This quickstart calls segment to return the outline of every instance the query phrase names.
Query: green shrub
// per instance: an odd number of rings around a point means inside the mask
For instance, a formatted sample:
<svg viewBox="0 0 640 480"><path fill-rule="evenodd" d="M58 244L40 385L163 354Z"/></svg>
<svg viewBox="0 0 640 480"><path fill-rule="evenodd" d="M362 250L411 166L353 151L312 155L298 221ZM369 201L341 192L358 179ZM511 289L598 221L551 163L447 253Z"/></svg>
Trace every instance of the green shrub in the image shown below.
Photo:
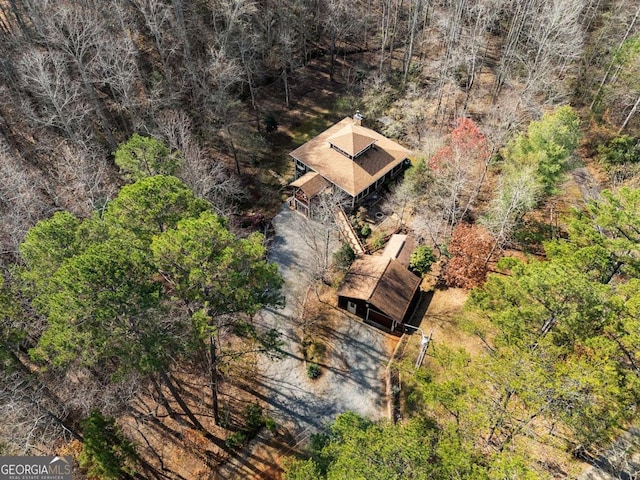
<svg viewBox="0 0 640 480"><path fill-rule="evenodd" d="M245 412L247 425L246 429L247 433L250 437L254 437L257 433L265 424L265 419L262 414L262 408L260 405L252 403L246 407L246 411Z"/></svg>
<svg viewBox="0 0 640 480"><path fill-rule="evenodd" d="M275 117L271 114L268 114L264 116L263 121L267 133L275 132L278 128L279 125Z"/></svg>
<svg viewBox="0 0 640 480"><path fill-rule="evenodd" d="M343 271L347 271L355 259L355 253L351 247L347 243L343 243L339 249L334 253L333 257L334 265L339 269Z"/></svg>
<svg viewBox="0 0 640 480"><path fill-rule="evenodd" d="M182 161L178 153L171 153L168 147L161 141L155 138L143 136L134 133L127 141L120 144L114 155L114 161L128 180L135 181L151 176L158 175L173 175L181 165Z"/></svg>
<svg viewBox="0 0 640 480"><path fill-rule="evenodd" d="M245 412L246 426L240 431L235 432L228 437L225 442L228 447L232 449L237 449L239 448L248 441L256 437L262 427L266 426L271 430L276 429L275 422L272 418L263 416L263 410L260 405L253 403L246 407Z"/></svg>
<svg viewBox="0 0 640 480"><path fill-rule="evenodd" d="M410 266L413 271L419 274L425 274L429 272L433 264L436 260L436 258L432 248L426 245L419 245L414 251L411 256L410 262Z"/></svg>
<svg viewBox="0 0 640 480"><path fill-rule="evenodd" d="M310 379L314 380L318 378L321 374L321 370L319 366L315 363L310 363L307 367L307 375Z"/></svg>
<svg viewBox="0 0 640 480"><path fill-rule="evenodd" d="M229 449L238 449L242 447L247 440L246 432L242 431L232 433L225 441L225 443Z"/></svg>
<svg viewBox="0 0 640 480"><path fill-rule="evenodd" d="M601 160L606 163L613 165L619 165L629 163L635 163L640 162L640 140L625 134L612 139L605 145L599 145L597 150Z"/></svg>
<svg viewBox="0 0 640 480"><path fill-rule="evenodd" d="M384 247L385 243L385 233L379 230L375 232L374 232L370 239L370 240L369 244L372 251L375 251L380 249Z"/></svg>
<svg viewBox="0 0 640 480"><path fill-rule="evenodd" d="M361 236L364 238L368 237L371 233L372 232L371 227L367 224L365 224L362 228L360 234L361 232Z"/></svg>
<svg viewBox="0 0 640 480"><path fill-rule="evenodd" d="M275 420L271 417L266 417L264 418L265 426L271 433L274 433L277 429L277 424Z"/></svg>

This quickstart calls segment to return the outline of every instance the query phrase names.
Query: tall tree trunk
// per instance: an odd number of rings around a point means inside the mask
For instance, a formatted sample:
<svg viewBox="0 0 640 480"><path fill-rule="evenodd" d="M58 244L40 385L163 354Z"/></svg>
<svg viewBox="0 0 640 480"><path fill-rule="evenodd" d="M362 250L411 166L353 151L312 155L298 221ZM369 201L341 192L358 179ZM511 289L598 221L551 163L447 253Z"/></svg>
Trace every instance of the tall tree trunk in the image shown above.
<svg viewBox="0 0 640 480"><path fill-rule="evenodd" d="M640 105L640 93L634 105L620 128L618 132L619 136L625 128L632 117L636 112L638 108Z"/></svg>
<svg viewBox="0 0 640 480"><path fill-rule="evenodd" d="M408 42L406 49L402 86L405 88L408 77L412 61L414 46L415 39L419 17L422 7L422 0L415 0L415 4L413 7L413 13L411 21Z"/></svg>
<svg viewBox="0 0 640 480"><path fill-rule="evenodd" d="M109 123L102 107L96 93L95 89L89 80L85 67L77 58L76 63L81 79L83 85L95 109L106 136L107 142L111 150L115 151L117 147L117 143L111 131Z"/></svg>
<svg viewBox="0 0 640 480"><path fill-rule="evenodd" d="M285 100L286 108L290 110L290 96L288 78L287 68L286 65L283 69L282 74L284 86L285 96Z"/></svg>
<svg viewBox="0 0 640 480"><path fill-rule="evenodd" d="M384 71L385 53L389 34L390 12L391 7L390 0L383 0L382 4L381 31L381 41L380 56L379 71L381 75Z"/></svg>
<svg viewBox="0 0 640 480"><path fill-rule="evenodd" d="M332 30L331 42L330 57L330 81L334 80L335 59L336 41L336 27L334 26Z"/></svg>
<svg viewBox="0 0 640 480"><path fill-rule="evenodd" d="M368 50L369 46L368 42L370 37L369 31L370 27L370 20L368 15L364 16L363 40L364 50ZM373 12L373 0L369 0L367 12Z"/></svg>
<svg viewBox="0 0 640 480"><path fill-rule="evenodd" d="M249 63L249 59L247 57L247 49L240 46L240 55L246 76L250 94L252 107L254 111L257 131L261 133L261 126L259 114L259 110L257 105L256 94L256 89L253 78L253 73Z"/></svg>
<svg viewBox="0 0 640 480"><path fill-rule="evenodd" d="M398 28L398 24L399 14L402 7L403 0L395 0L395 10L394 14L393 25L390 38L389 47L390 56L389 57L390 62L390 66L393 67L392 63L393 57L393 53L395 49L396 45L396 39Z"/></svg>
<svg viewBox="0 0 640 480"><path fill-rule="evenodd" d="M228 122L225 126L225 128L226 132L229 139L230 145L236 168L237 174L241 175L239 160L236 147L235 148L235 143L232 136Z"/></svg>
<svg viewBox="0 0 640 480"><path fill-rule="evenodd" d="M157 393L159 398L159 402L165 409L170 417L175 418L175 412L167 400L167 399L162 390L161 386L158 382L154 376L152 376L151 381Z"/></svg>
<svg viewBox="0 0 640 480"><path fill-rule="evenodd" d="M163 67L164 77L167 87L170 92L174 92L173 91L171 76L165 54L160 42L159 32L154 31L153 33L156 49L160 58Z"/></svg>
<svg viewBox="0 0 640 480"><path fill-rule="evenodd" d="M627 39L635 24L635 23L640 15L640 5L639 5L632 20L629 25L621 41L614 52L613 57L615 57L622 47ZM612 59L602 79L590 105L590 110L593 108L601 93L607 80L614 63Z"/></svg>
<svg viewBox="0 0 640 480"><path fill-rule="evenodd" d="M207 431L195 416L184 400L171 380L166 372L160 369L159 374L160 378L170 391L172 395L177 402L180 406L183 411L188 417L195 428L205 433L209 433Z"/></svg>
<svg viewBox="0 0 640 480"><path fill-rule="evenodd" d="M216 425L220 425L219 403L218 392L218 384L217 357L216 345L214 335L210 333L209 337L210 343L209 347L210 351L210 369L211 391L211 396L214 419Z"/></svg>
<svg viewBox="0 0 640 480"><path fill-rule="evenodd" d="M186 29L184 18L184 13L183 0L172 0L175 18L178 26L179 34L184 44L184 48L185 58L188 64L191 65L192 58L191 57L191 50Z"/></svg>
<svg viewBox="0 0 640 480"><path fill-rule="evenodd" d="M507 78L510 72L511 63L514 57L516 48L519 42L525 25L529 17L529 13L533 0L525 0L523 3L518 2L514 13L507 37L507 42L501 57L497 76L495 82L492 102L495 102L502 89Z"/></svg>
<svg viewBox="0 0 640 480"><path fill-rule="evenodd" d="M447 79L452 63L454 49L458 43L462 26L462 18L466 4L466 0L459 0L455 5L455 9L453 13L453 17L448 26L445 41L445 53L443 62L440 71L438 82L438 98L433 121L434 125L438 123L438 117L442 110L442 103L444 96L444 88L447 83ZM443 124L445 119L443 111Z"/></svg>

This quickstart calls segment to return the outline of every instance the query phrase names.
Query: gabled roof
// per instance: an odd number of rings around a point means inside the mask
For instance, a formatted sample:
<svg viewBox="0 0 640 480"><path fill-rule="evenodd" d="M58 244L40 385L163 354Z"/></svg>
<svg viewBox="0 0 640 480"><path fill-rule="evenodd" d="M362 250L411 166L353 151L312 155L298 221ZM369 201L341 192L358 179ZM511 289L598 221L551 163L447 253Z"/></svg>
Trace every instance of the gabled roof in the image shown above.
<svg viewBox="0 0 640 480"><path fill-rule="evenodd" d="M366 189L407 158L410 152L406 148L370 129L354 124L353 118L347 117L296 149L290 155L334 184L350 195L354 197ZM364 149L365 151L354 159L349 158L352 152L359 153ZM331 146L332 142L337 147L348 155L343 154Z"/></svg>
<svg viewBox="0 0 640 480"><path fill-rule="evenodd" d="M358 258L354 261L344 279L343 283L338 291L338 295L354 298L362 299L367 301L372 295L390 260L379 256L366 255Z"/></svg>
<svg viewBox="0 0 640 480"><path fill-rule="evenodd" d="M321 175L316 172L310 171L290 184L290 185L301 189L307 198L312 198L330 185Z"/></svg>
<svg viewBox="0 0 640 480"><path fill-rule="evenodd" d="M339 296L364 300L393 319L402 322L416 291L420 284L420 279L404 267L396 260L379 256L366 255L355 260L347 274L341 287L338 292Z"/></svg>

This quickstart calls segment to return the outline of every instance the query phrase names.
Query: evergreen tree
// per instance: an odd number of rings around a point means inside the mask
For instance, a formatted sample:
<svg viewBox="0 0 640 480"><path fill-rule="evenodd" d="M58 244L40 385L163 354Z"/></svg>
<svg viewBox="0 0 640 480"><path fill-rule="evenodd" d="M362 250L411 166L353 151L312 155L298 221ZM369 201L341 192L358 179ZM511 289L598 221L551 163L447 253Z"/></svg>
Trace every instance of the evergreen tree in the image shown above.
<svg viewBox="0 0 640 480"><path fill-rule="evenodd" d="M64 369L78 363L112 375L115 379L130 371L160 375L196 428L203 428L180 397L168 374L175 361L187 357L193 358L202 349L211 329L220 329L222 324L237 325L266 305L280 305L282 280L275 265L266 261L262 235L255 234L245 239L237 239L227 228L226 221L211 212L207 203L197 197L175 177L153 176L124 187L116 199L108 205L102 217L97 214L83 221L63 213L37 224L28 235L21 249L25 264L21 277L37 311L46 318L46 326L32 352L35 359ZM246 328L236 331L249 332L267 349L277 348L277 336L272 332L256 332L249 324Z"/></svg>
<svg viewBox="0 0 640 480"><path fill-rule="evenodd" d="M181 159L177 153L170 153L169 149L159 140L151 137L145 137L135 133L125 142L120 144L114 155L115 163L129 180L135 181L147 177L157 175L171 175L175 174L181 163Z"/></svg>
<svg viewBox="0 0 640 480"><path fill-rule="evenodd" d="M105 480L128 478L133 478L135 462L137 456L133 445L125 436L116 423L114 417L105 417L99 411L95 410L81 422L84 436L83 448L79 459L81 468L85 469L90 477Z"/></svg>
<svg viewBox="0 0 640 480"><path fill-rule="evenodd" d="M540 120L531 122L526 133L519 134L511 144L506 147L503 153L506 163L524 167L531 166L535 168L539 181L543 184L544 192L548 195L554 193L566 169L568 159L575 149L580 138L579 126L580 121L577 115L570 106L563 106L550 113L545 114Z"/></svg>

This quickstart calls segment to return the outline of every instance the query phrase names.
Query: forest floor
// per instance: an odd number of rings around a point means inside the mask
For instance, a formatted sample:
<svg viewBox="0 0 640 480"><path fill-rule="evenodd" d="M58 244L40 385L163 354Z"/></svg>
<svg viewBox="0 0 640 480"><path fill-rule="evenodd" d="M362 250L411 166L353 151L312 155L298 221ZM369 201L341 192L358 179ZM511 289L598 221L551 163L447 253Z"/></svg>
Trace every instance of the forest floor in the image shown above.
<svg viewBox="0 0 640 480"><path fill-rule="evenodd" d="M311 434L321 431L342 412L353 411L373 419L381 418L387 411L384 373L392 352L399 340L354 319L336 307L335 290L327 288L320 290L318 298L310 288L307 273L312 253L300 234L302 217L285 207L273 220L276 233L270 244L270 260L277 262L285 281L286 308L278 310L262 310L258 323L265 328L277 328L282 334L284 358L278 359L262 359L254 384L245 386L246 391L251 391L264 403L266 412L277 422L276 443L266 431L247 448L251 451L251 466L232 459L216 472L219 479L278 478L278 464L282 456L293 454L306 445ZM311 360L320 367L320 377L314 380L308 377L307 368Z"/></svg>
<svg viewBox="0 0 640 480"><path fill-rule="evenodd" d="M410 323L420 328L425 335L433 334L432 340L421 368L430 368L433 356L439 347L461 348L474 357L487 349L479 338L465 331L460 322L464 305L468 296L468 290L452 288L440 289L436 288L437 271L423 279L422 289L424 298ZM640 468L640 430L632 427L628 432L621 436L610 449L588 463L574 458L566 452L543 445L532 445L536 452L537 459L545 464L554 466L558 472L564 472L568 475L560 478L577 478L581 480L612 480L616 478L634 479ZM571 209L580 207L588 201L597 197L605 182L605 174L596 162L588 160L576 159L574 167L560 188L560 193L550 199L536 211L531 213L531 217L547 221L551 220L556 231L564 230L564 223ZM415 334L410 336L402 346L396 359L409 365L413 364L420 350L421 335ZM414 409L410 400L412 385L403 385L401 400L403 410L402 415L410 415ZM525 259L525 254L520 251L504 252Z"/></svg>
<svg viewBox="0 0 640 480"><path fill-rule="evenodd" d="M251 189L251 198L244 207L248 214L259 214L269 219L275 217L286 198L286 186L293 178L293 162L289 153L345 116L335 108L347 87L343 83L330 80L326 68L319 58L298 69L290 79L290 104L286 107L282 80L278 79L259 88L257 101L262 130L266 129L265 120L271 118L277 122L277 130L264 134L267 144L259 160L249 161L253 155L251 142L245 145L246 139L256 135L255 126L249 111L245 111L240 117L244 120L237 125L241 167L243 180ZM230 156L227 160L229 168L234 168ZM345 115L351 115L356 112L349 112Z"/></svg>
<svg viewBox="0 0 640 480"><path fill-rule="evenodd" d="M443 345L462 348L474 355L486 350L479 338L468 334L459 328L456 319L461 312L468 295L468 291L458 288L447 288L430 292L431 297L428 303L427 309L417 325L428 336L430 332L434 332L429 349L438 349L438 345ZM417 335L413 335L405 348L405 353L414 358L419 349L421 338ZM412 354L415 349L415 355Z"/></svg>

